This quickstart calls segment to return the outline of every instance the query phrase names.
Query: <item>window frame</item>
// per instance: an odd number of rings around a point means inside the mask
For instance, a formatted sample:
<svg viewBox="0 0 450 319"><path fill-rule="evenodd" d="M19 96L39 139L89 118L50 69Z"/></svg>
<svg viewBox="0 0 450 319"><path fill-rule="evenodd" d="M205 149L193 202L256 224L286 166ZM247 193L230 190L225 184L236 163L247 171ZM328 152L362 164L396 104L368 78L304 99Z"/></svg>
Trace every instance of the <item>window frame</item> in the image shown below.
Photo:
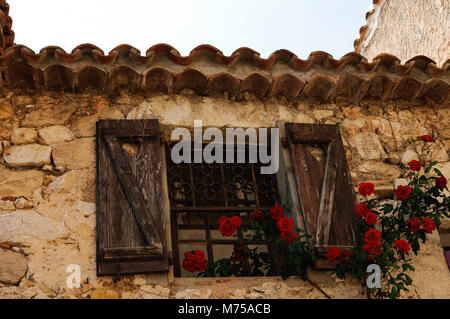
<svg viewBox="0 0 450 319"><path fill-rule="evenodd" d="M173 207L170 196L170 165L177 165L175 164L169 164L170 158L170 150L169 143L165 143L165 172L167 183L167 195L169 203L169 210L171 235L170 236L174 270L174 276L177 278L187 278L182 276L180 256L179 248L179 244L187 244L192 243L205 244L207 248L206 255L208 262L215 262L213 250L213 245L232 245L237 244L242 241L244 235L240 229L237 233L238 237L230 239L213 239L210 231L219 229L219 225L211 223L209 216L219 214L227 217L236 216L240 216L244 225L248 223L250 214L256 209L261 210L269 210L275 203L279 204L281 200L278 184L277 176L268 175L272 179L273 185L272 193L276 196L275 202L270 205L262 205L259 198L258 186L256 172L261 164L247 163L214 163L210 164L206 163L196 163L182 164L188 166L190 173L190 187L195 188L193 169L193 165L212 165L221 167L223 181L225 184L225 169L227 165L240 165L247 166L251 171L253 185L256 185L255 200L255 206L201 206L195 205L179 207ZM195 225L179 225L177 219L178 213L191 212L203 215L203 225L199 224ZM201 230L205 230L205 239L178 239L178 230L188 230L190 229ZM272 249L270 240L264 240L260 241L253 241L248 244L252 245L266 245L269 253ZM195 198L195 191L192 194L194 204ZM237 155L236 149L238 145L235 145L235 155ZM227 204L226 194L223 198ZM226 184L223 185L225 194ZM226 152L225 142L224 144L224 152ZM246 149L248 144L246 140Z"/></svg>

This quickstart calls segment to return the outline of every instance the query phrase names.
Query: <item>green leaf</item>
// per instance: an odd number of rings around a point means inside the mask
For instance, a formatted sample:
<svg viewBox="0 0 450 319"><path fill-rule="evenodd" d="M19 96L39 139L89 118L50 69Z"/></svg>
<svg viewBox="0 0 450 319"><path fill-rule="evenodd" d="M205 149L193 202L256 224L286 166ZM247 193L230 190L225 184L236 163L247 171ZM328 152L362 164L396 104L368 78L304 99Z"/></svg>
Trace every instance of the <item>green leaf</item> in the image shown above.
<svg viewBox="0 0 450 319"><path fill-rule="evenodd" d="M394 299L397 298L398 294L398 290L396 286L394 286L391 288L390 297L390 298Z"/></svg>
<svg viewBox="0 0 450 319"><path fill-rule="evenodd" d="M390 213L393 209L393 205L389 204L385 204L383 208L385 214Z"/></svg>

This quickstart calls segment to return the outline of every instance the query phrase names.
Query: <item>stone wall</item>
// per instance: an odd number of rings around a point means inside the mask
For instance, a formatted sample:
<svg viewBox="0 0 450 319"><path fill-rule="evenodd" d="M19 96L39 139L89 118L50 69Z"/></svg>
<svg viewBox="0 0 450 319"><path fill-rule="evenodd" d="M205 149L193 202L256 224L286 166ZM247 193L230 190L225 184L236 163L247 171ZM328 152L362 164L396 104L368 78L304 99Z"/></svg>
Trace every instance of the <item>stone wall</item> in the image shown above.
<svg viewBox="0 0 450 319"><path fill-rule="evenodd" d="M164 95L145 98L138 96L120 95L114 98L93 94L42 94L4 90L0 97L0 195L0 298L192 298L364 298L359 282L353 280L341 281L330 276L330 271L311 271L308 282L294 277L284 281L280 278L217 278L211 279L173 278L172 272L163 274L124 276L116 283L112 277L95 277L95 124L98 119L133 119L158 118L162 125L193 126L193 119L203 119L203 126L260 127L275 126L278 121L289 121L303 123L339 123L355 188L362 181L374 181L379 198L392 197L394 181L403 175L399 164L408 162L414 155L411 151L402 149L402 141L409 137L433 132L440 137L433 153L446 177L450 177L449 153L450 149L450 107L425 107L417 104L366 102L359 105L313 104L305 101L293 104L274 99L264 102L250 98L241 102L194 95ZM407 297L450 298L450 274L445 263L438 233L435 232L414 262L416 272L412 274L414 285ZM67 268L71 263L81 266L82 288L70 289L66 286ZM450 223L446 222L443 228L450 230Z"/></svg>
<svg viewBox="0 0 450 319"><path fill-rule="evenodd" d="M450 54L450 25L448 21L450 20L450 2L445 0L379 0L375 6L375 10L368 16L367 23L367 27L363 27L361 33L362 37L355 42L355 47L356 51L371 60L381 53L387 52L396 56L404 63L408 60L418 55L424 55L434 60L438 66L442 66L447 60Z"/></svg>

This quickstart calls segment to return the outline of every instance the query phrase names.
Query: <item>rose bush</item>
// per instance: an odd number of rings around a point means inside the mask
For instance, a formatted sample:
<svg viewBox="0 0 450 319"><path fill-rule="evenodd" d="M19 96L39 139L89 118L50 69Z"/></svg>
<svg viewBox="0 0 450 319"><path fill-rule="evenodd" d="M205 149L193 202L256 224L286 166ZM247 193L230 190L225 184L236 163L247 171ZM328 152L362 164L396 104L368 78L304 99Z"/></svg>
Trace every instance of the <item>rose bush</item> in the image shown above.
<svg viewBox="0 0 450 319"><path fill-rule="evenodd" d="M363 198L361 202L356 205L355 211L357 220L356 229L363 239L351 252L346 251L342 252L336 247L330 247L327 256L329 260L338 262L335 271L337 277L344 279L348 273L361 280L364 287L366 287L367 265L374 263L380 266L381 272L381 288L367 288L368 297L386 298L384 297L396 298L412 284L412 279L406 272L415 270L411 263L410 253L418 254L421 243L425 243L427 239L427 234L431 234L440 225L442 217L449 217L450 199L445 193L447 180L435 166L437 163L427 159L430 144L435 140L431 135L424 135L407 142L414 149L419 150L418 155L420 161L414 160L410 161L404 175L409 180L408 185L400 185L395 190L395 199L390 202L381 203L370 197L375 191L374 185L370 183L362 183L359 187L359 193Z"/></svg>
<svg viewBox="0 0 450 319"><path fill-rule="evenodd" d="M298 229L294 231L294 222L291 217L286 215L282 206L274 205L269 211L253 210L245 226L239 216L228 217L220 216L219 221L219 230L223 235L236 237L236 242L233 246L233 251L231 257L221 259L209 265L199 276L209 277L215 274L223 277L232 276L273 276L278 275L285 278L291 275L298 275L305 278L307 266L314 260L314 251L309 248L305 239L306 235L298 235L304 231ZM267 244L269 252L259 251L258 246L249 248L256 243Z"/></svg>

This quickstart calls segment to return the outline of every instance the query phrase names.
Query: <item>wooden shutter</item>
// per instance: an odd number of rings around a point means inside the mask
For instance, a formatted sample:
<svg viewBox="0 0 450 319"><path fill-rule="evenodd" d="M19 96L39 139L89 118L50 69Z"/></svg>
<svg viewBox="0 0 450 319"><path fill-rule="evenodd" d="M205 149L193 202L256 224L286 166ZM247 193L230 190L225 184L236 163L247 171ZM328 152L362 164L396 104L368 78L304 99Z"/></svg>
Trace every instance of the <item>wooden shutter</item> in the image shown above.
<svg viewBox="0 0 450 319"><path fill-rule="evenodd" d="M96 191L97 205L97 275L114 275L149 272L159 272L168 270L168 260L162 196L161 162L159 125L157 120L102 120L97 123L97 187Z"/></svg>
<svg viewBox="0 0 450 319"><path fill-rule="evenodd" d="M336 246L344 249L355 246L356 241L354 227L355 213L354 211L356 200L338 125L301 124L293 123L286 123L286 133L298 190L299 198L306 230L310 236L310 244L318 249L319 256L324 256L329 246ZM332 265L321 260L317 264L317 268L332 268Z"/></svg>

